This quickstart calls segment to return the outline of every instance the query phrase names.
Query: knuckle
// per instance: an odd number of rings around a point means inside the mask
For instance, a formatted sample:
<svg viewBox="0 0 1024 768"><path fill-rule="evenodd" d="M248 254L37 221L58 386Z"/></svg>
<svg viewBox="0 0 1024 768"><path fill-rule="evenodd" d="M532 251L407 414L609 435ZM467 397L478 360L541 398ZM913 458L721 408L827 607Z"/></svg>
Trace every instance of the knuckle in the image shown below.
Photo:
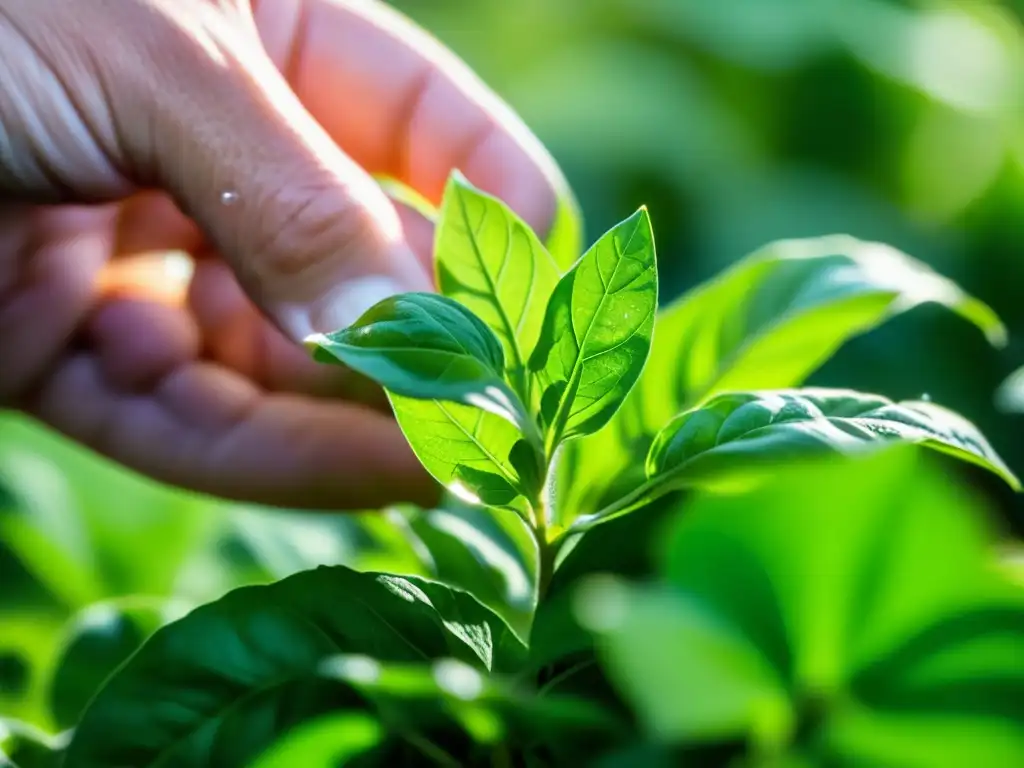
<svg viewBox="0 0 1024 768"><path fill-rule="evenodd" d="M259 225L252 228L253 240L246 249L259 273L255 277L264 279L289 278L302 274L313 277L336 268L339 260L358 258L360 254L378 247L376 227L370 212L351 197L335 182L325 182L304 185L285 185L281 192L270 196L265 206L258 206Z"/></svg>

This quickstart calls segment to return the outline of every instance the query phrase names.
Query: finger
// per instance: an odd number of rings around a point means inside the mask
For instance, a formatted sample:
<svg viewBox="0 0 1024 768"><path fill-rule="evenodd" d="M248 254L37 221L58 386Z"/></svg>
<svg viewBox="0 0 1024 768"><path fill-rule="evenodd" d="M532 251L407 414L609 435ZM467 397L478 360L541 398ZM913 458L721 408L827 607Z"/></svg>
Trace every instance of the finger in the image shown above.
<svg viewBox="0 0 1024 768"><path fill-rule="evenodd" d="M74 334L93 301L95 282L109 256L112 238L110 224L114 216L113 209L66 208L61 210L12 207L0 212L0 407L16 403L22 393L54 363Z"/></svg>
<svg viewBox="0 0 1024 768"><path fill-rule="evenodd" d="M415 459L394 422L382 414L357 406L265 393L241 377L217 366L195 362L172 368L143 391L125 392L106 378L97 354L81 353L66 359L41 389L28 410L68 436L133 469L164 482L229 499L279 506L311 508L366 509L403 501L428 504L435 503L439 490ZM91 403L89 408L77 407L83 400Z"/></svg>
<svg viewBox="0 0 1024 768"><path fill-rule="evenodd" d="M198 223L212 247L228 261L247 295L296 342L314 331L329 331L350 323L376 301L400 291L429 289L429 280L406 245L396 211L373 179L337 146L301 104L267 56L240 8L220 3L215 11L204 3L120 3L117 18L108 20L112 28L148 32L116 41L116 55L100 51L103 76L119 86L112 90L116 115L124 129L122 144L138 183L168 190L182 211Z"/></svg>
<svg viewBox="0 0 1024 768"><path fill-rule="evenodd" d="M265 319L244 293L226 265L218 259L205 259L198 262L189 290L188 307L194 316L203 341L204 356L242 374L266 389L277 392L290 392L330 398L345 397L390 413L390 409L379 388L347 369L314 362L303 348L293 344Z"/></svg>
<svg viewBox="0 0 1024 768"><path fill-rule="evenodd" d="M384 3L356 2L352 0L259 0L254 12L265 46L309 111L355 160L373 172L400 178L436 204L452 169L460 168L473 183L502 199L540 232L546 232L552 221L558 196L569 198L568 185L552 158L517 116L452 53Z"/></svg>

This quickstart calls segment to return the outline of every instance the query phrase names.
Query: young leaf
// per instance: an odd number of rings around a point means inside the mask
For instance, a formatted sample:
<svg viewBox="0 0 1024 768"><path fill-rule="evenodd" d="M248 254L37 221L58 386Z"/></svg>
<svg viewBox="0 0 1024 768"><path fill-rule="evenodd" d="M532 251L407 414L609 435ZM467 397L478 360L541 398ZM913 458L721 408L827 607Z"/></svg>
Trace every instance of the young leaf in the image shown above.
<svg viewBox="0 0 1024 768"><path fill-rule="evenodd" d="M491 666L494 640L507 631L502 621L467 594L421 579L355 572L338 566L307 571L273 584L239 589L158 631L108 682L92 701L75 732L65 763L69 768L151 764L243 766L264 750L280 732L309 717L319 715L339 705L338 693L325 682L318 685L318 666L324 658L339 653L370 654L384 661L415 662L451 656L483 670Z"/></svg>
<svg viewBox="0 0 1024 768"><path fill-rule="evenodd" d="M522 439L521 433L508 422L484 410L454 403L437 400L418 400L391 394L389 398L397 420L412 449L422 464L436 480L460 498L471 503L492 506L513 506L520 495L533 500L538 489L521 476L511 458L513 449Z"/></svg>
<svg viewBox="0 0 1024 768"><path fill-rule="evenodd" d="M644 208L606 233L559 282L548 304L541 335L529 364L541 386L541 415L547 429L548 454L563 440L595 432L608 422L639 377L649 351L657 303L657 280L655 250L649 215Z"/></svg>
<svg viewBox="0 0 1024 768"><path fill-rule="evenodd" d="M501 201L476 189L459 174L452 174L443 199L435 244L437 279L441 293L463 304L492 329L502 344L510 380L516 383L521 396L528 401L526 363L539 335L546 304L561 275L553 259L531 229Z"/></svg>
<svg viewBox="0 0 1024 768"><path fill-rule="evenodd" d="M887 245L841 236L781 241L765 246L716 278L680 298L659 315L648 365L627 406L645 434L652 435L672 416L722 391L787 388L799 385L847 340L871 329L894 316L925 303L940 303L980 328L992 344L1004 344L1007 331L990 308L923 263Z"/></svg>
<svg viewBox="0 0 1024 768"><path fill-rule="evenodd" d="M531 422L525 410L503 381L504 357L501 345L487 326L469 310L451 299L429 293L407 293L385 299L370 309L352 326L329 334L316 334L305 341L320 362L338 361L377 382L390 392L408 398L464 403L489 411L524 429Z"/></svg>
<svg viewBox="0 0 1024 768"><path fill-rule="evenodd" d="M758 482L784 463L817 459L835 454L854 454L891 442L916 443L994 472L1017 491L1021 483L974 425L954 412L926 402L894 403L886 398L845 390L809 389L722 394L672 420L654 439L646 463L648 482L605 511L577 521L583 524L620 513L672 491L686 488L737 487Z"/></svg>

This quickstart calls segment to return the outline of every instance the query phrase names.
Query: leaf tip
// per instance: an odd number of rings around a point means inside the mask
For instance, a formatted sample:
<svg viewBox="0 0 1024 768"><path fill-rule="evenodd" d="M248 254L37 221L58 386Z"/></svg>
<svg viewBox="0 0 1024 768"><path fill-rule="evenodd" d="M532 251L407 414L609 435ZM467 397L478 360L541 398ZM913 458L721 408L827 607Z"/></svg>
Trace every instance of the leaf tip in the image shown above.
<svg viewBox="0 0 1024 768"><path fill-rule="evenodd" d="M327 335L322 333L317 332L309 335L304 338L302 343L305 349L310 352L315 352L320 348L330 341Z"/></svg>

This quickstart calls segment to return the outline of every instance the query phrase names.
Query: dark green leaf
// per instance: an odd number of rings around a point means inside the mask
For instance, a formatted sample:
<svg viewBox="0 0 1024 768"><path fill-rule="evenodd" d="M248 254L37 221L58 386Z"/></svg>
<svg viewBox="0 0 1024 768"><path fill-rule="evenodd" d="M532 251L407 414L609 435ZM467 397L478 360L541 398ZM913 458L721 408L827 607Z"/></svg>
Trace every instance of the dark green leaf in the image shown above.
<svg viewBox="0 0 1024 768"><path fill-rule="evenodd" d="M187 610L184 605L156 599L129 598L90 606L73 619L62 641L49 689L49 702L54 721L59 728L66 729L76 725L87 704L109 676L141 646L144 641L160 627L181 617Z"/></svg>
<svg viewBox="0 0 1024 768"><path fill-rule="evenodd" d="M380 726L376 720L359 712L345 712L326 715L298 726L287 734L253 762L250 768L337 768L346 764L353 758L372 749L380 742L382 734Z"/></svg>
<svg viewBox="0 0 1024 768"><path fill-rule="evenodd" d="M428 666L421 664L382 664L371 658L347 655L328 659L321 667L321 674L342 681L376 704L384 726L400 737L416 732L422 744L432 732L453 721L478 744L523 750L544 747L555 750L565 758L614 740L619 734L619 724L599 707L584 700L558 696L540 696L528 691L516 690L500 678L489 678L473 667L454 659L438 659Z"/></svg>
<svg viewBox="0 0 1024 768"><path fill-rule="evenodd" d="M657 279L654 241L649 216L644 208L605 234L560 281L549 302L539 341L529 363L541 388L541 414L548 432L549 451L562 440L595 432L611 418L640 375L649 351L657 303Z"/></svg>
<svg viewBox="0 0 1024 768"><path fill-rule="evenodd" d="M316 334L305 341L320 362L338 361L377 382L391 393L408 398L445 401L472 405L498 415L525 430L530 422L525 410L503 381L504 357L501 345L489 328L469 310L457 302L439 295L424 293L407 293L388 298L375 305L350 327L328 334Z"/></svg>
<svg viewBox="0 0 1024 768"><path fill-rule="evenodd" d="M492 329L502 344L509 375L524 399L528 401L526 362L537 341L548 300L561 275L553 259L530 228L501 201L478 190L456 172L449 180L442 204L435 245L438 286L443 294L463 304Z"/></svg>
<svg viewBox="0 0 1024 768"><path fill-rule="evenodd" d="M683 296L659 315L649 361L628 405L643 431L652 435L673 415L719 393L732 390L772 389L798 386L845 342L898 314L925 303L940 303L979 327L993 344L1005 343L1006 330L992 310L922 263L889 246L844 236L832 236L817 239L777 241L759 250L718 277Z"/></svg>
<svg viewBox="0 0 1024 768"><path fill-rule="evenodd" d="M0 768L60 768L62 764L63 751L67 743L68 733L63 733L53 737L32 726L22 722L0 717Z"/></svg>
<svg viewBox="0 0 1024 768"><path fill-rule="evenodd" d="M883 397L844 390L808 389L721 394L672 420L655 438L647 459L648 482L595 518L599 519L631 509L634 504L645 503L665 493L684 488L741 486L759 481L785 463L818 459L826 455L858 453L894 442L916 443L994 472L1017 490L1021 484L974 425L959 415L928 402L895 403Z"/></svg>
<svg viewBox="0 0 1024 768"><path fill-rule="evenodd" d="M483 669L491 665L494 638L506 631L503 622L467 594L424 580L354 572L342 567L322 567L270 585L241 588L158 631L108 682L88 707L69 749L65 768L120 765L142 768L153 764L243 766L265 749L281 732L300 721L345 704L346 698L329 685L316 683L318 664L327 656L339 653L370 654L384 661L417 662L451 656Z"/></svg>

